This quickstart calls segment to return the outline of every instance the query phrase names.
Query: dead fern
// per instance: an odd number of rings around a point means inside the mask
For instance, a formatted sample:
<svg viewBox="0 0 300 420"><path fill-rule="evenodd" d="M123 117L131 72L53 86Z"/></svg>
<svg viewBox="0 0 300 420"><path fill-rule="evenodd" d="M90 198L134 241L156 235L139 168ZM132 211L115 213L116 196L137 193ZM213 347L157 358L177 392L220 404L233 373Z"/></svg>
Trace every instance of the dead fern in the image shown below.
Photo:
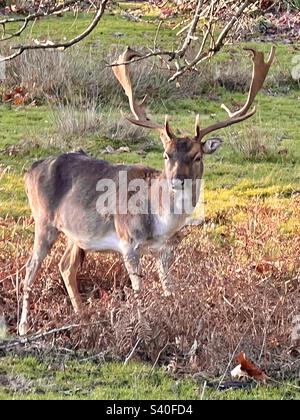
<svg viewBox="0 0 300 420"><path fill-rule="evenodd" d="M79 277L79 288L83 299L85 311L84 317L94 326L84 326L73 331L58 333L50 344L55 346L78 351L83 350L93 354L106 351L123 361L139 342L132 357L156 364L164 364L173 372L204 372L215 375L223 374L234 352L244 351L252 360L259 360L261 368L276 378L299 375L300 359L290 355L293 320L300 312L300 228L300 196L295 194L288 201L288 206L280 204L278 200L249 199L247 207L227 211L218 219L208 219L203 226L186 228L183 239L177 248L176 262L172 268L172 275L177 279L174 296L170 298L163 297L153 258L149 255L142 258L145 271L145 289L138 298L126 287L127 275L121 260L115 254L89 254ZM0 219L0 302L9 334L16 334L18 311L22 297L22 283L25 273L24 267L32 244L32 235L28 230L32 223L30 218L20 219L17 223L11 218ZM44 331L66 325L83 322L74 313L58 269L58 262L65 248L64 240L60 239L44 263L38 281L34 284L30 317L32 331ZM216 226L222 226L222 242L216 235ZM243 217L233 220L236 213L243 210Z"/></svg>

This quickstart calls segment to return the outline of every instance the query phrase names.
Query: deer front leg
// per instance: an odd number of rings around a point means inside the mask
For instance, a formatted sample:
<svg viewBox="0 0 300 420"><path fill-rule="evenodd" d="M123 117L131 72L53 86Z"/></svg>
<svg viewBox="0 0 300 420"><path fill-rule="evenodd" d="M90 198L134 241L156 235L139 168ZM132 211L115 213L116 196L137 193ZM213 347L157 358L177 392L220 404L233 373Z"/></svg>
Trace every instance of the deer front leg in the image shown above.
<svg viewBox="0 0 300 420"><path fill-rule="evenodd" d="M167 245L166 244L165 248L161 248L158 253L156 262L159 276L165 296L171 296L174 288L174 280L170 273L170 270L175 258L174 255L174 248Z"/></svg>
<svg viewBox="0 0 300 420"><path fill-rule="evenodd" d="M125 265L131 281L132 287L132 288L135 292L139 292L143 287L142 280L142 276L140 262L140 255L139 251L135 249L129 248L130 249L125 249L123 252L123 257Z"/></svg>
<svg viewBox="0 0 300 420"><path fill-rule="evenodd" d="M56 229L48 225L44 220L36 221L35 238L33 252L26 265L26 274L24 282L23 293L23 301L21 317L18 329L19 335L26 335L29 329L28 316L30 303L31 291L32 285L35 279L43 261L50 250L53 244L57 237L57 233Z"/></svg>

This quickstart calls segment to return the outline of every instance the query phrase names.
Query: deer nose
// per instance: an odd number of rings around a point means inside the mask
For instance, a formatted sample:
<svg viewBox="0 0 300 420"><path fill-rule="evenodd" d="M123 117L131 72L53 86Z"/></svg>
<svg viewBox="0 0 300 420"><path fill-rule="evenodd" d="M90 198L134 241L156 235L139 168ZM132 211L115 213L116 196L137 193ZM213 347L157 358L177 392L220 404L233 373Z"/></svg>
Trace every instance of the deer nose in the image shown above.
<svg viewBox="0 0 300 420"><path fill-rule="evenodd" d="M178 178L173 178L172 181L172 188L178 190L183 189L184 185L184 179Z"/></svg>

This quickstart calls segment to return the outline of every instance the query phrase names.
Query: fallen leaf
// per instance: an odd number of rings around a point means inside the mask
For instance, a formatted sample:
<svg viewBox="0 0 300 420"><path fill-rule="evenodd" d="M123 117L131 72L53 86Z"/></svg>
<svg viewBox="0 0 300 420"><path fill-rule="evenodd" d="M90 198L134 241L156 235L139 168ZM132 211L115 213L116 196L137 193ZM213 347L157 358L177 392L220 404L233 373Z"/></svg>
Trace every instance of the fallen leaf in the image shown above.
<svg viewBox="0 0 300 420"><path fill-rule="evenodd" d="M24 94L24 89L21 87L16 87L15 90L15 94L22 94L20 95Z"/></svg>
<svg viewBox="0 0 300 420"><path fill-rule="evenodd" d="M244 377L248 378L249 376L246 372L242 370L241 364L238 364L231 372L231 377L234 379L240 379Z"/></svg>
<svg viewBox="0 0 300 420"><path fill-rule="evenodd" d="M2 98L3 100L3 102L7 102L12 100L12 98L13 94L11 93L5 93Z"/></svg>
<svg viewBox="0 0 300 420"><path fill-rule="evenodd" d="M13 99L13 104L17 106L23 105L24 103L24 97L19 94L16 94Z"/></svg>
<svg viewBox="0 0 300 420"><path fill-rule="evenodd" d="M246 372L246 373L249 377L253 378L258 381L264 382L265 383L268 378L268 376L262 371L252 362L246 358L246 356L244 352L242 352L238 354L236 359L237 361L241 366L241 371Z"/></svg>

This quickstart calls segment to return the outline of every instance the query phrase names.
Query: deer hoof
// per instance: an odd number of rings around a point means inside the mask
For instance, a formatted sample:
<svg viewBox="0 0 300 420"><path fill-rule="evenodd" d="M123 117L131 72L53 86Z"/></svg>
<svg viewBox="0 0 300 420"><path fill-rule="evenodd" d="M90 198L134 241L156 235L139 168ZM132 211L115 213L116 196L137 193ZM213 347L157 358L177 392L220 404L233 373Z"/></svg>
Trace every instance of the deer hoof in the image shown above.
<svg viewBox="0 0 300 420"><path fill-rule="evenodd" d="M28 322L24 322L20 323L18 328L18 332L20 336L25 336L27 333L29 329L29 325Z"/></svg>

